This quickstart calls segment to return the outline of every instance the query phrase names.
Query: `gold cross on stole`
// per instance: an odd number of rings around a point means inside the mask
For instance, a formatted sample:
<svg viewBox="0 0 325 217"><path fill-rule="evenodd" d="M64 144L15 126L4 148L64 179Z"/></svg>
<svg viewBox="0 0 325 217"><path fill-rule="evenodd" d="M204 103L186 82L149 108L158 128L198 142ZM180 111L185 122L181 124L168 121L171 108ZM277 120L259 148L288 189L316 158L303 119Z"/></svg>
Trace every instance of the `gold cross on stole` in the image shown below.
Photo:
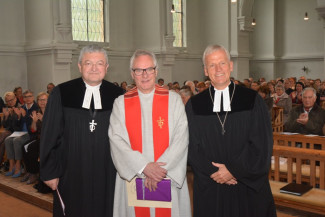
<svg viewBox="0 0 325 217"><path fill-rule="evenodd" d="M161 130L164 123L164 119L163 118L162 120L160 116L159 119L157 121L158 125L160 128Z"/></svg>

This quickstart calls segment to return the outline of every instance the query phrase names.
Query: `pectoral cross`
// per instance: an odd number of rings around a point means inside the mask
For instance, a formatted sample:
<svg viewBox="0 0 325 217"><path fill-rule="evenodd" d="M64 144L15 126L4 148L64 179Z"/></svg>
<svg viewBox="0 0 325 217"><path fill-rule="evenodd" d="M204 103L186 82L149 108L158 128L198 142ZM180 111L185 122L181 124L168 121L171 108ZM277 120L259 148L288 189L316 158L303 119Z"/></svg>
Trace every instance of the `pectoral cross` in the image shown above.
<svg viewBox="0 0 325 217"><path fill-rule="evenodd" d="M162 118L160 116L158 120L157 119L158 125L160 128L161 130L164 123L164 119L160 119Z"/></svg>
<svg viewBox="0 0 325 217"><path fill-rule="evenodd" d="M89 122L89 126L90 132L93 132L95 130L95 126L98 124L94 122L94 120L91 121L93 122Z"/></svg>

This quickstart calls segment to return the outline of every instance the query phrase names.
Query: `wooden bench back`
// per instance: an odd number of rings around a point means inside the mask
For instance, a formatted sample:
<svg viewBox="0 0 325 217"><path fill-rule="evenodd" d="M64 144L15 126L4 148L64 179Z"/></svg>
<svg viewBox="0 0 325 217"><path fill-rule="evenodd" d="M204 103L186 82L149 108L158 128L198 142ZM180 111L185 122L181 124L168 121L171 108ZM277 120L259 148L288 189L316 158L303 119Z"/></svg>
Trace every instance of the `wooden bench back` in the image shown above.
<svg viewBox="0 0 325 217"><path fill-rule="evenodd" d="M314 149L316 145L320 147L320 149L325 150L325 137L318 136L314 136L312 137L300 134L292 135L286 135L281 133L273 132L273 134L274 146L278 145L287 146L291 146L293 147L298 143L302 145L302 148L307 148Z"/></svg>
<svg viewBox="0 0 325 217"><path fill-rule="evenodd" d="M316 161L319 161L319 177L318 181L320 189L325 189L325 151L323 150L305 149L293 147L285 146L279 146L275 145L273 148L274 164L274 181L280 181L280 157L284 157L287 158L287 176L286 178L288 183L294 182L294 176L296 183L302 183L302 161L306 160L309 161L310 176L309 181L311 186L316 187ZM297 163L296 164L296 172L297 173L293 174L293 162Z"/></svg>
<svg viewBox="0 0 325 217"><path fill-rule="evenodd" d="M279 107L273 107L272 110L272 124L273 132L283 132L283 127L284 123L283 118L283 108Z"/></svg>

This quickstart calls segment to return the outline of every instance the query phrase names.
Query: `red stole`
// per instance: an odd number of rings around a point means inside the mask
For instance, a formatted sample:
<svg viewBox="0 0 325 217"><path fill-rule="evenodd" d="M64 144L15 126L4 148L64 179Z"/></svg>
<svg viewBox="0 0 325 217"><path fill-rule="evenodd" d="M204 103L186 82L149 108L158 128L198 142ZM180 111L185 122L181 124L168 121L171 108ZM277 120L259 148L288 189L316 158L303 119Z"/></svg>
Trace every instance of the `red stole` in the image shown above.
<svg viewBox="0 0 325 217"><path fill-rule="evenodd" d="M165 152L169 145L168 110L168 105L169 91L155 84L155 91L153 100L152 117L153 134L154 152L154 161L157 161L161 155ZM124 95L125 111L125 118L126 126L128 133L132 149L138 151L142 154L142 136L141 113L141 108L140 101L137 88L135 87L129 91ZM135 207L135 213L136 217L150 217L150 208L144 207ZM171 208L155 208L156 217L171 217Z"/></svg>

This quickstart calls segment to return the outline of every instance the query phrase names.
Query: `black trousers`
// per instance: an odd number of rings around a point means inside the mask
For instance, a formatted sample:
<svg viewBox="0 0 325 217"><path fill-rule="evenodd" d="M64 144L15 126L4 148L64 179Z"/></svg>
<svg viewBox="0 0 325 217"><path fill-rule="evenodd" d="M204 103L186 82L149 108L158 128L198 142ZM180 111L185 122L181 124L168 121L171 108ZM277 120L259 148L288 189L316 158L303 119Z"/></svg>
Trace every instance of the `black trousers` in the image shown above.
<svg viewBox="0 0 325 217"><path fill-rule="evenodd" d="M40 145L40 140L38 139L33 141L28 145L27 150L27 152L24 146L23 149L23 158L26 168L26 170L28 173L35 174L39 173L39 160L38 162L39 157Z"/></svg>

